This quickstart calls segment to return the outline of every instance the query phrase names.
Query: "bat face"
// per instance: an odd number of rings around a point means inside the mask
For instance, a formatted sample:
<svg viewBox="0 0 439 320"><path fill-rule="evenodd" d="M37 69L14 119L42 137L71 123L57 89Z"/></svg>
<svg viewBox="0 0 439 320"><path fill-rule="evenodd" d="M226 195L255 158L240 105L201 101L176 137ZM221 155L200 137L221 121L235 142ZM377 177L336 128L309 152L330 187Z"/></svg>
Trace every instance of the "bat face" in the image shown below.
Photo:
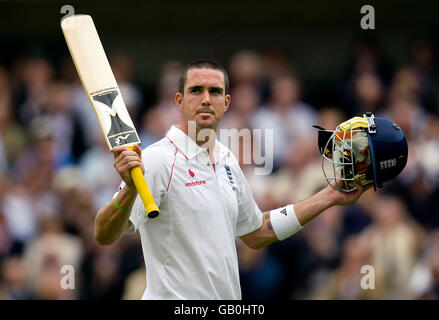
<svg viewBox="0 0 439 320"><path fill-rule="evenodd" d="M110 150L114 147L127 145L140 144L140 140L134 126L126 107L95 27L92 18L87 15L75 15L64 19L61 25L68 47L84 88L96 114Z"/></svg>

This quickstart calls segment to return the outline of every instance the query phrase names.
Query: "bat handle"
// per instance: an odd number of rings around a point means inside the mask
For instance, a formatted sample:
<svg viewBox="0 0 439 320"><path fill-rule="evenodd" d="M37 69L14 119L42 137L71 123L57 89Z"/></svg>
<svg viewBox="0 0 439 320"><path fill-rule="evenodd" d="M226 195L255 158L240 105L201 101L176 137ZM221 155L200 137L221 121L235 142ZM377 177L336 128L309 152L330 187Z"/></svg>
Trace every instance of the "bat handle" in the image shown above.
<svg viewBox="0 0 439 320"><path fill-rule="evenodd" d="M136 167L131 169L130 173L144 206L146 214L149 218L156 218L159 214L159 210L153 198L147 185L143 174L140 167ZM131 149L132 151L132 147L128 147Z"/></svg>

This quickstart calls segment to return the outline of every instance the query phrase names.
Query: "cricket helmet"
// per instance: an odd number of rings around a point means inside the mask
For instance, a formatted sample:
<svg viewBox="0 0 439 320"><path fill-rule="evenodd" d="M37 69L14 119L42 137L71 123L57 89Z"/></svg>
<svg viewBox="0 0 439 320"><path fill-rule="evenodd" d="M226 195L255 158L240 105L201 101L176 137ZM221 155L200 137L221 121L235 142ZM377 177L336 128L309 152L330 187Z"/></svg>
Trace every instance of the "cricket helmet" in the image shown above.
<svg viewBox="0 0 439 320"><path fill-rule="evenodd" d="M329 185L338 190L349 192L357 189L356 184L366 185L373 182L375 192L377 187L382 188L383 183L392 179L399 175L407 163L408 151L407 141L401 128L393 121L380 117L376 117L369 111L361 117L354 117L342 123L333 131L314 126L319 129L318 140L319 150L322 155L322 170Z"/></svg>

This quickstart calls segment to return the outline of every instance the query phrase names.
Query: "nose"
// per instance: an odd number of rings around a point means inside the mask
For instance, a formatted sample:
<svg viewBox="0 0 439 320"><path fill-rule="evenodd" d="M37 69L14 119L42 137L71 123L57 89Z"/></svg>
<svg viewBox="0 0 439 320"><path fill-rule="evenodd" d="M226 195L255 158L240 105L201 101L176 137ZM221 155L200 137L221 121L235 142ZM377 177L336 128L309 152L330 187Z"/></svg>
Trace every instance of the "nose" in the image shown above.
<svg viewBox="0 0 439 320"><path fill-rule="evenodd" d="M209 106L211 105L210 94L208 90L205 90L203 93L202 101L202 105L205 106Z"/></svg>

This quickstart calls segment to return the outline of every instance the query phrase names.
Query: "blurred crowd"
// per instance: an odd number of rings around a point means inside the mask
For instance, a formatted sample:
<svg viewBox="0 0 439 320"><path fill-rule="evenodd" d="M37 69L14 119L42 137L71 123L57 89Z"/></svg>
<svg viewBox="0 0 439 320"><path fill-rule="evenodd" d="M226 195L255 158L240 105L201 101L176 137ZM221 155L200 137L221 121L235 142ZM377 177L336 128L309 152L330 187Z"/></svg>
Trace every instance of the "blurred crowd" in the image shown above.
<svg viewBox="0 0 439 320"><path fill-rule="evenodd" d="M260 209L264 211L306 198L326 185L322 170L322 160L317 148L317 133L313 125L331 129L350 117L369 111L397 122L405 133L409 147L408 163L402 174L377 192L367 191L355 206L333 207L311 222L299 234L259 250L249 249L237 238L241 283L244 299L439 299L439 102L438 79L435 70L437 53L429 39L418 39L411 44L402 63L398 65L394 59L384 56L374 42L358 41L337 82L330 87L334 99L314 106L312 96L320 93L307 88L307 76L296 71L299 63L280 50L242 50L231 55L225 65L230 77L232 102L219 127L226 128L273 129L273 172L269 175L255 175L256 164L244 163L238 155ZM0 65L0 299L139 299L147 285L139 235L126 236L111 246L99 246L93 238L95 214L111 198L121 181L113 167L113 158L101 134L98 123L69 57L57 63L43 56L33 56L22 54L6 65ZM157 82L154 102L146 99L142 88L135 80L134 61L128 54L111 55L110 61L127 106L145 147L164 137L171 125L179 122L180 114L174 103L182 61L169 61L163 65ZM74 290L60 287L61 267L71 265L74 271ZM362 266L372 266L374 271L374 289L362 289ZM252 141L251 148L260 142Z"/></svg>

